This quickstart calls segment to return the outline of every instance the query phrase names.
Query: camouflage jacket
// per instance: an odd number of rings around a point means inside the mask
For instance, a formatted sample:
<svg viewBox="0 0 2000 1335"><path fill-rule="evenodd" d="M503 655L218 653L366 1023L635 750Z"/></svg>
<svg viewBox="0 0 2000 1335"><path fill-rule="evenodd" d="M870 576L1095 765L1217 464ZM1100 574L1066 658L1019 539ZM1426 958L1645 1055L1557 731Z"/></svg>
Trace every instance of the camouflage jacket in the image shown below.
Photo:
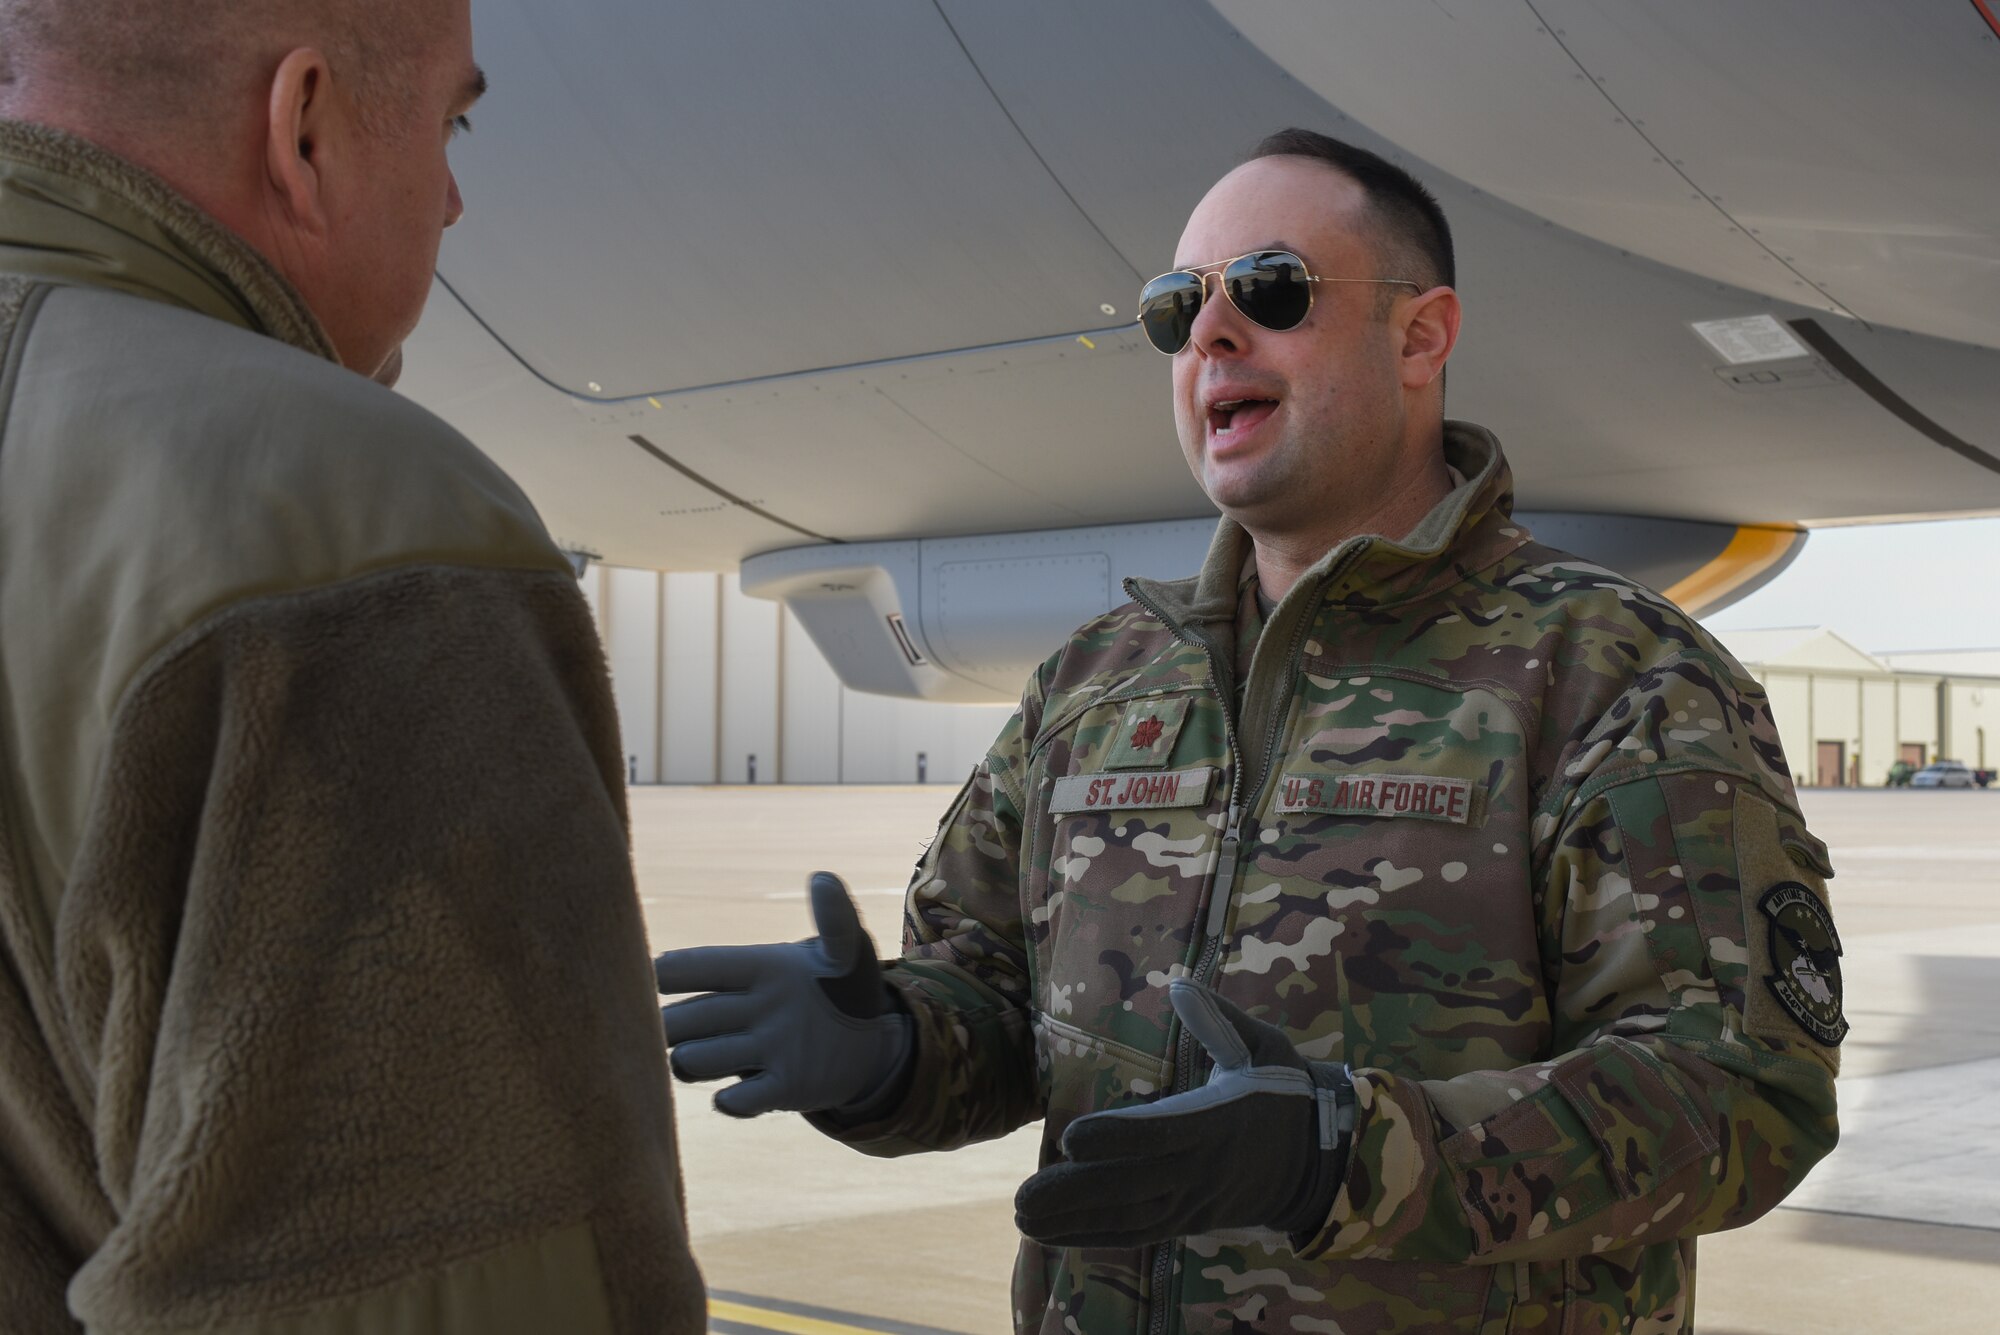
<svg viewBox="0 0 2000 1335"><path fill-rule="evenodd" d="M1358 1101L1352 1152L1331 1217L1298 1255L1277 1234L1194 1237L1143 1251L1022 1248L1015 1277L1015 1325L1025 1332L1690 1330L1695 1235L1749 1223L1780 1200L1836 1142L1838 941L1825 906L1826 849L1804 828L1764 693L1710 636L1666 600L1602 568L1537 544L1511 517L1511 477L1491 435L1451 423L1446 456L1466 480L1405 540L1357 537L1332 550L1270 612L1236 707L1238 581L1249 539L1225 520L1201 576L1177 583L1128 582L1134 600L1083 628L1033 675L1021 706L950 809L908 892L904 957L888 971L918 1019L916 1069L901 1107L840 1137L873 1154L950 1149L1043 1117L1045 1162L1074 1117L1200 1082L1207 1059L1178 1031L1164 983L1189 973L1290 1034L1306 1057L1350 1065Z"/></svg>

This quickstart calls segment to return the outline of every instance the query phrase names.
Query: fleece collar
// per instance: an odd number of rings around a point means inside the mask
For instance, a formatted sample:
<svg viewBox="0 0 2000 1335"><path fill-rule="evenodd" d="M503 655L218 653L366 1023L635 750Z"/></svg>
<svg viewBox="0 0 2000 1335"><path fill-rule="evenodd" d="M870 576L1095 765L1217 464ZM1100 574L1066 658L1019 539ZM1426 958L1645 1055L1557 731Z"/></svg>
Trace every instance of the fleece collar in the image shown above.
<svg viewBox="0 0 2000 1335"><path fill-rule="evenodd" d="M259 253L156 176L81 138L39 125L0 120L0 272L58 283L103 287L184 307L274 338L327 360L338 361L330 340L295 288Z"/></svg>
<svg viewBox="0 0 2000 1335"><path fill-rule="evenodd" d="M1318 590L1326 601L1353 607L1376 607L1415 600L1455 585L1471 573L1489 566L1528 540L1527 531L1512 523L1513 491L1511 471L1493 433L1472 423L1446 421L1443 448L1445 460L1466 479L1438 503L1414 529L1399 539L1363 534L1336 545L1299 578L1280 606ZM1128 589L1180 625L1231 621L1237 614L1243 573L1252 551L1251 537L1240 525L1225 517L1219 524L1201 574L1189 581L1128 580Z"/></svg>

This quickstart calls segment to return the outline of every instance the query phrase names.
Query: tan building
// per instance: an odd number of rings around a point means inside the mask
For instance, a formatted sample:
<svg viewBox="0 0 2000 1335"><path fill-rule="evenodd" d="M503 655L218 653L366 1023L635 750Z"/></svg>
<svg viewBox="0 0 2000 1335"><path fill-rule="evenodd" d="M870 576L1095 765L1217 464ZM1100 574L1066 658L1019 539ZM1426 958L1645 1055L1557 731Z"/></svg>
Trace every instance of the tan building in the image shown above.
<svg viewBox="0 0 2000 1335"><path fill-rule="evenodd" d="M1802 786L1881 786L1898 758L1918 766L1936 759L1956 759L1976 768L2000 768L2000 649L1900 653L1870 655L1823 626L1715 632L1769 692L1795 782Z"/></svg>
<svg viewBox="0 0 2000 1335"><path fill-rule="evenodd" d="M1006 705L954 705L873 695L844 686L787 607L742 593L734 573L669 573L592 564L581 585L596 613L616 692L629 781L634 784L763 784L924 783L960 786L1013 711Z"/></svg>

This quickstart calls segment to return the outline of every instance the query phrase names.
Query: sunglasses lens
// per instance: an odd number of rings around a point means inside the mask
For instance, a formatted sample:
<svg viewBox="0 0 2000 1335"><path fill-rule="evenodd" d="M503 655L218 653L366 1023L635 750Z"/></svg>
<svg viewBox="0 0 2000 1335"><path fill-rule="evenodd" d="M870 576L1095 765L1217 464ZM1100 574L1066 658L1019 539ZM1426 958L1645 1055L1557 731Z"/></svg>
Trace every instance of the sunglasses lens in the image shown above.
<svg viewBox="0 0 2000 1335"><path fill-rule="evenodd" d="M1139 318L1149 340L1160 352L1172 355L1186 346L1203 297L1203 281L1193 273L1181 271L1162 275L1148 282L1141 291L1139 302Z"/></svg>
<svg viewBox="0 0 2000 1335"><path fill-rule="evenodd" d="M1235 260L1223 270L1222 283L1231 301L1242 314L1262 327L1277 331L1293 329L1303 321L1311 306L1311 294L1304 262L1297 256L1283 251L1266 251Z"/></svg>

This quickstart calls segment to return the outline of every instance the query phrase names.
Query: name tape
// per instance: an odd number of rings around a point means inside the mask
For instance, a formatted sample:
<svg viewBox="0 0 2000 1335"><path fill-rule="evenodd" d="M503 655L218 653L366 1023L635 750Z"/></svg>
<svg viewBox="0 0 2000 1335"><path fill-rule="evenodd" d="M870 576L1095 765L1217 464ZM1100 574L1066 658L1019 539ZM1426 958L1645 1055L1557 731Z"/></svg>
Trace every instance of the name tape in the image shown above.
<svg viewBox="0 0 2000 1335"><path fill-rule="evenodd" d="M1468 780L1408 775L1329 776L1322 774L1284 774L1277 797L1276 808L1280 812L1417 818L1461 824L1470 822L1473 803L1473 786Z"/></svg>
<svg viewBox="0 0 2000 1335"><path fill-rule="evenodd" d="M1100 810L1176 808L1205 806L1217 771L1212 766L1156 773L1080 774L1056 779L1048 811L1057 815Z"/></svg>

